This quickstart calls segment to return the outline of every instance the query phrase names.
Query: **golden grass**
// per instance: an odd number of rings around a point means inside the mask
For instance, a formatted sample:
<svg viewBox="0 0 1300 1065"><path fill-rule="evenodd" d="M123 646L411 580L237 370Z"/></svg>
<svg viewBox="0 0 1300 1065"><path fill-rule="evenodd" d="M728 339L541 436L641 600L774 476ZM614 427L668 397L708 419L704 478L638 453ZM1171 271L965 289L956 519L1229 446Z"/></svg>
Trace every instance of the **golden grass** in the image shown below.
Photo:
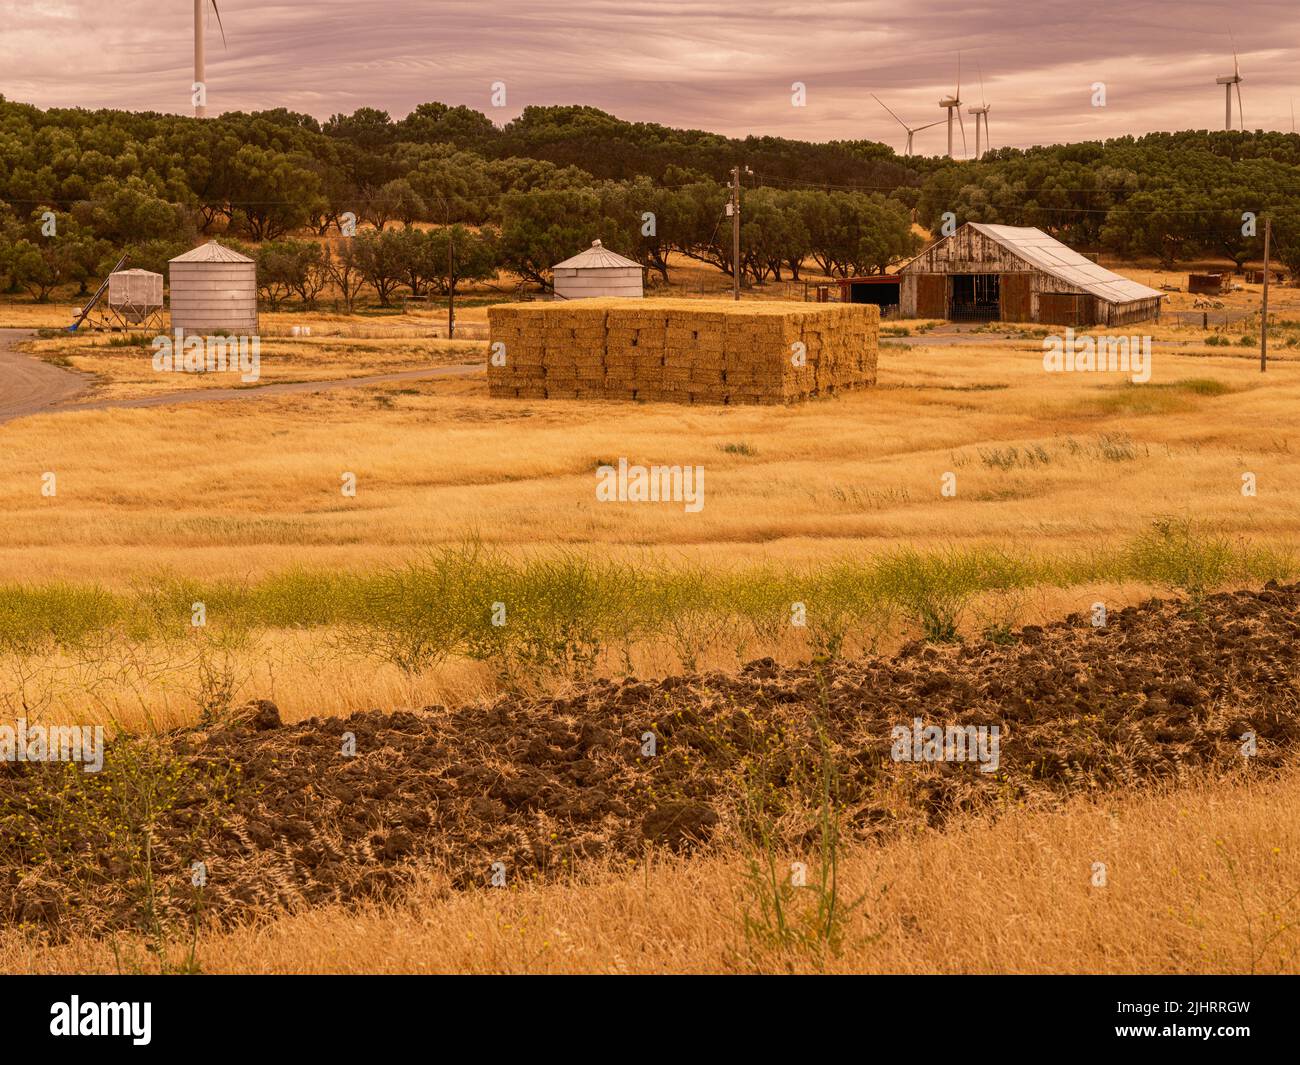
<svg viewBox="0 0 1300 1065"><path fill-rule="evenodd" d="M744 859L735 853L690 860L666 859L569 883L451 894L433 879L406 903L351 911L331 906L199 939L197 957L203 971L218 973L682 973L695 972L1046 973L1296 973L1300 968L1300 776L1293 771L1278 781L1197 784L1160 793L1073 801L1060 810L1013 810L994 823L969 818L939 833L848 851L840 867L842 898L864 897L864 907L850 919L841 956L772 951L747 941L740 921L747 904ZM113 972L117 966L111 944L85 939L50 948L11 930L0 934L0 970L8 973ZM157 966L140 944L122 940L119 951L143 967ZM779 861L806 861L814 884L816 855L789 854ZM1097 863L1105 864L1105 887L1093 886Z"/></svg>
<svg viewBox="0 0 1300 1065"><path fill-rule="evenodd" d="M996 345L882 349L878 388L785 409L489 400L484 380L418 382L313 396L265 397L216 405L42 415L0 426L0 580L91 579L117 585L161 567L198 577L255 576L293 565L351 567L388 563L425 545L458 541L473 530L490 543L521 549L583 544L618 555L687 557L718 564L760 561L804 563L891 546L992 542L1051 550L1119 543L1162 514L1183 513L1243 535L1293 541L1300 526L1291 415L1300 400L1300 365L1282 362L1262 376L1247 358L1204 359L1156 351L1151 386L1137 386L1104 374L1044 374L1039 352ZM595 467L625 455L633 463L700 464L706 468L705 509L692 515L676 504L597 503ZM1045 449L1047 463L1000 469L998 455L1035 445ZM1163 386L1190 379L1221 381L1223 395ZM1105 459L1106 442L1119 439L1132 458ZM41 474L57 473L57 497L41 496ZM1257 475L1259 496L1241 496L1244 472ZM341 495L342 473L357 474L356 498ZM941 496L941 477L956 473L957 497Z"/></svg>
<svg viewBox="0 0 1300 1065"><path fill-rule="evenodd" d="M0 655L0 709L5 719L21 715L145 732L195 726L214 678L230 682L229 702L234 705L265 697L275 702L286 724L321 715L340 716L377 709L414 709L434 705L464 705L502 693L502 679L491 663L454 657L408 673L391 662L359 653L338 627L324 626L305 630L261 630L241 640L206 642L193 631L173 641L134 643L108 633L107 644L93 641L84 648L35 656ZM1102 600L1112 612L1167 590L1139 584L1100 583L1070 588L1035 588L1012 594L1013 603L997 593L974 597L961 622L964 635L977 639L986 623L1045 624ZM528 679L538 690L559 693L575 690L591 677L623 678L629 660L635 677L659 677L682 673L684 666L668 635L639 639L625 660L622 648L603 651L586 678L539 672ZM733 672L748 661L768 655L784 663L807 662L812 653L805 631L786 627L773 639L752 639L740 657L724 639L699 650L697 670ZM880 635L873 650L886 655L919 634L914 623L898 619L895 629ZM848 657L868 650L855 633L843 648Z"/></svg>

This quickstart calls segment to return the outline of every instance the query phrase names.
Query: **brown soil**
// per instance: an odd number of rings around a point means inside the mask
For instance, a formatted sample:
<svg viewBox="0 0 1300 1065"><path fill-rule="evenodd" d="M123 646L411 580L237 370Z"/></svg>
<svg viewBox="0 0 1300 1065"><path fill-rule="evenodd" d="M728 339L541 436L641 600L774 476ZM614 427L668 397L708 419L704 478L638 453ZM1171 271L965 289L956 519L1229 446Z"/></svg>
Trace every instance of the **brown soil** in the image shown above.
<svg viewBox="0 0 1300 1065"><path fill-rule="evenodd" d="M148 924L141 794L153 795L152 874L158 884L156 911L175 921L195 910L225 923L288 907L391 896L420 869L438 869L458 888L488 884L498 862L509 881L562 876L583 860L634 861L649 843L676 850L732 840L755 803L770 811L782 843L795 848L813 842L820 769L832 763L846 832L861 839L943 823L956 812L1051 801L1082 790L1133 787L1194 772L1256 773L1276 768L1291 756L1300 734L1300 584L1209 596L1197 608L1156 600L1112 614L1107 627L1095 630L1083 614L1019 632L1008 644L910 645L893 657L788 668L760 659L735 676L708 674L646 682L597 682L571 698L504 697L489 705L311 719L284 727L271 703L256 703L223 727L172 733L156 744L121 738L108 746L104 771L90 776L68 766L0 764L0 920L37 924L55 935ZM918 718L937 725L1000 725L1001 765L995 774L969 763L899 763L890 758L892 728ZM208 878L201 892L190 886L195 861L204 863ZM1256 733L1257 756L1243 757L1241 736ZM641 753L645 733L655 735L655 756ZM355 756L343 753L347 733L355 737Z"/></svg>

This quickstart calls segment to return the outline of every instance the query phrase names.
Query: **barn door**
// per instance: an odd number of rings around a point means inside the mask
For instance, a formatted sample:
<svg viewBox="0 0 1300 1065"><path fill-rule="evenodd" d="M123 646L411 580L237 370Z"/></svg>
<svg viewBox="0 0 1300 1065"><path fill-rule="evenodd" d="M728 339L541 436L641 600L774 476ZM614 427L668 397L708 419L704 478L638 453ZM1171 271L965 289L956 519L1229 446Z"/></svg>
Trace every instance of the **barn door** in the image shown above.
<svg viewBox="0 0 1300 1065"><path fill-rule="evenodd" d="M947 278L945 274L917 274L917 318L943 319L948 316L947 297Z"/></svg>
<svg viewBox="0 0 1300 1065"><path fill-rule="evenodd" d="M1001 320L1013 322L1031 322L1031 275L1027 273L1007 273L1000 275Z"/></svg>

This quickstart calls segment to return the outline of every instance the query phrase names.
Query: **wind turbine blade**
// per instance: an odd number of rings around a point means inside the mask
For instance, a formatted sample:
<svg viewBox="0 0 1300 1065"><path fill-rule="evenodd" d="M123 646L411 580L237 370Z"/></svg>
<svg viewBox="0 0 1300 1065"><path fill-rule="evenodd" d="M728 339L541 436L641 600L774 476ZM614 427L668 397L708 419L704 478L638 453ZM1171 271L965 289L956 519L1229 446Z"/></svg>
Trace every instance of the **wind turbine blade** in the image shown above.
<svg viewBox="0 0 1300 1065"><path fill-rule="evenodd" d="M1238 54L1235 42L1235 34L1233 33L1231 28L1229 28L1230 38L1232 44L1234 60L1234 77L1239 77L1239 67Z"/></svg>
<svg viewBox="0 0 1300 1065"><path fill-rule="evenodd" d="M977 61L977 69L979 78L981 105L987 107L987 102L985 98L982 76L982 64Z"/></svg>
<svg viewBox="0 0 1300 1065"><path fill-rule="evenodd" d="M964 120L960 108L958 108L957 111L962 136L963 154L964 158L967 154L967 145L966 136L964 130Z"/></svg>
<svg viewBox="0 0 1300 1065"><path fill-rule="evenodd" d="M918 132L930 128L934 126L943 124L947 119L942 119L913 129L909 132Z"/></svg>
<svg viewBox="0 0 1300 1065"><path fill-rule="evenodd" d="M212 8L217 19L223 42L223 47L227 47L226 39L224 33L224 28L216 1L217 0L210 0Z"/></svg>
<svg viewBox="0 0 1300 1065"><path fill-rule="evenodd" d="M991 136L989 132L988 117L988 109L986 109L984 113L985 152L991 150Z"/></svg>
<svg viewBox="0 0 1300 1065"><path fill-rule="evenodd" d="M1240 80L1236 84L1236 89L1238 101L1238 112L1241 131L1244 131L1244 113L1242 107L1241 93L1240 86Z"/></svg>
<svg viewBox="0 0 1300 1065"><path fill-rule="evenodd" d="M961 53L959 49L957 56L957 77L955 97L956 100L960 101L961 60Z"/></svg>
<svg viewBox="0 0 1300 1065"><path fill-rule="evenodd" d="M905 129L909 128L897 115L874 94L870 94L875 101L884 109Z"/></svg>

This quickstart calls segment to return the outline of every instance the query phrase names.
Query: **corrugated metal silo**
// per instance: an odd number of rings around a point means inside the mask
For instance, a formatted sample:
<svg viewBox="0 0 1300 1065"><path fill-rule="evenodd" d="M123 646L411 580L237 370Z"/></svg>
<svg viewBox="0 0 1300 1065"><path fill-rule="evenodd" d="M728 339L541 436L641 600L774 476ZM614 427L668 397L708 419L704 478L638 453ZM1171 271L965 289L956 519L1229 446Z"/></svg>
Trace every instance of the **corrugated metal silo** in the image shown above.
<svg viewBox="0 0 1300 1065"><path fill-rule="evenodd" d="M232 335L258 335L258 325L256 265L253 260L213 241L169 261L171 319L173 328L189 333L210 334L222 332Z"/></svg>
<svg viewBox="0 0 1300 1065"><path fill-rule="evenodd" d="M602 241L597 238L589 249L552 267L556 296L569 299L597 297L643 297L643 271L639 264L603 247Z"/></svg>

